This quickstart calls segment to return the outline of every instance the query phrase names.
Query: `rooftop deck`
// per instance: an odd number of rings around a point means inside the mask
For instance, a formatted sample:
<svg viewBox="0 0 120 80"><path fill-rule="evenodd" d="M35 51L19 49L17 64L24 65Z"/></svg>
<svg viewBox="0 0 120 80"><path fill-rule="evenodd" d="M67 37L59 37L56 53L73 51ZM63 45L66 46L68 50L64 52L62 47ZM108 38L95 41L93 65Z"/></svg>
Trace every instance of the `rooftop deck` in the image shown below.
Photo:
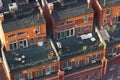
<svg viewBox="0 0 120 80"><path fill-rule="evenodd" d="M88 53L97 51L103 49L103 46L99 40L99 39L96 33L93 33L93 37L97 40L93 41L92 42L90 38L88 39L86 39L82 40L81 38L73 37L68 38L56 41L55 43L57 50L61 58L59 59L63 60L71 58L77 56L83 55ZM56 43L59 42L60 42L62 47L63 48L58 48L57 44Z"/></svg>
<svg viewBox="0 0 120 80"><path fill-rule="evenodd" d="M36 25L40 24L45 23L44 17L41 15L40 14L37 8L38 7L33 4L35 3L30 3L32 4L25 4L21 6L18 6L18 11L17 9L14 13L8 12L9 13L4 13L4 17L5 19L3 24L3 28L4 32L8 32L20 29L22 29Z"/></svg>
<svg viewBox="0 0 120 80"><path fill-rule="evenodd" d="M7 52L5 53L7 61L8 61L8 64L11 72L14 72L19 71L33 67L38 66L51 62L55 61L57 59L54 53L54 51L53 51L51 46L49 45L51 44L45 43L44 44L44 45L40 47L38 46L33 46L26 48L20 49L15 51Z"/></svg>
<svg viewBox="0 0 120 80"><path fill-rule="evenodd" d="M107 7L118 5L120 5L120 0L105 0L106 1L104 5L104 0L99 0L98 0L102 8Z"/></svg>
<svg viewBox="0 0 120 80"><path fill-rule="evenodd" d="M63 5L64 3L63 7L60 2L58 2L54 3L54 9L52 13L53 18L56 20L64 20L65 19L74 17L86 14L93 12L92 8L88 8L87 4L87 0L72 0L66 1L68 0L63 0Z"/></svg>
<svg viewBox="0 0 120 80"><path fill-rule="evenodd" d="M118 44L120 44L120 23L115 24L117 25L110 26L106 26L106 28L110 36L110 40L105 42L108 44L106 45L110 46Z"/></svg>

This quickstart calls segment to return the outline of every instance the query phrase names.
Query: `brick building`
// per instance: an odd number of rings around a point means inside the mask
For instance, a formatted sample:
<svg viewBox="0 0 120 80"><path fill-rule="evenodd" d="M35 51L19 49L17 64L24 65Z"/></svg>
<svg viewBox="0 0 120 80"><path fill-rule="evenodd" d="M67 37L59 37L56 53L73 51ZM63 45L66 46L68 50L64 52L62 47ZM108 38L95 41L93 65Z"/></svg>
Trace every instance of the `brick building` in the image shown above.
<svg viewBox="0 0 120 80"><path fill-rule="evenodd" d="M70 0L69 1L65 0L35 0L37 1L29 0L22 0L20 3L19 0L8 0L7 3L3 1L4 6L0 11L1 12L0 17L1 22L0 27L1 34L0 35L2 43L2 49L3 64L4 62L7 78L10 80L32 80L30 79L37 80L119 80L120 76L119 69L120 63L119 65L120 41L120 36L119 38L120 31L119 16L118 18L119 11L117 11L113 8L119 9L119 1L116 0L112 2L112 0L109 1L105 0L104 1L100 0ZM10 4L14 5L14 8L11 9ZM113 17L115 17L115 22L113 21ZM3 51L4 46L6 50ZM106 24L105 21L109 21ZM113 5L108 5L111 4Z"/></svg>

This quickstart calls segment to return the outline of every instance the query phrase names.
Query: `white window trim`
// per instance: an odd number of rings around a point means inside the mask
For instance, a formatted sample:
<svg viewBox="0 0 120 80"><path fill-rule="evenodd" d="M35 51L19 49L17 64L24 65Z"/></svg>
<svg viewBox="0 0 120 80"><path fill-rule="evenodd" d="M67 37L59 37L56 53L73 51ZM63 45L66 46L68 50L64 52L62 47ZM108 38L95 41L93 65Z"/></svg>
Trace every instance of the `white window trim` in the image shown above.
<svg viewBox="0 0 120 80"><path fill-rule="evenodd" d="M69 62L65 62L67 63L63 63L67 66L62 69L66 69L71 70L72 68L72 62L69 63L71 63L71 66L68 66L68 64Z"/></svg>
<svg viewBox="0 0 120 80"><path fill-rule="evenodd" d="M29 79L33 79L33 74L34 73L31 72L27 73L28 80Z"/></svg>
<svg viewBox="0 0 120 80"><path fill-rule="evenodd" d="M19 42L22 41L26 41L26 46L23 46L23 48L24 48L28 47L28 43L27 39L23 39L18 41L18 44L19 46Z"/></svg>
<svg viewBox="0 0 120 80"><path fill-rule="evenodd" d="M109 16L111 13L111 8L108 8L106 11L106 15ZM110 13L107 13L107 10L110 10Z"/></svg>
<svg viewBox="0 0 120 80"><path fill-rule="evenodd" d="M76 35L75 34L75 29L74 28L70 28L70 29L66 29L65 31L66 33L66 37L69 37ZM69 30L69 34L70 34L69 36L67 36L67 31ZM73 30L73 35L71 35L71 34L71 30Z"/></svg>
<svg viewBox="0 0 120 80"><path fill-rule="evenodd" d="M9 47L10 51L11 51L19 49L18 48L18 45L16 40L15 42L13 42L9 43ZM17 47L16 49L12 49L12 50L10 48L10 44L14 45L12 44L16 43L16 47Z"/></svg>

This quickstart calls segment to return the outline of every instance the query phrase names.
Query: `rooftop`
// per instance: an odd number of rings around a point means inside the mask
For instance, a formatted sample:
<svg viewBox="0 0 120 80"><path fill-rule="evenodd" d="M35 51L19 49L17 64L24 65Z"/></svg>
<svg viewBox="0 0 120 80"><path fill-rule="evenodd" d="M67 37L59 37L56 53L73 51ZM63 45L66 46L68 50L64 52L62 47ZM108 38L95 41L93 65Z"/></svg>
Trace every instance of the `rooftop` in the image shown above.
<svg viewBox="0 0 120 80"><path fill-rule="evenodd" d="M120 23L118 23L112 26L106 26L106 28L110 36L110 40L105 42L108 44L106 45L110 46L120 43Z"/></svg>
<svg viewBox="0 0 120 80"><path fill-rule="evenodd" d="M8 10L8 4L13 2L10 0L2 0L3 6L0 10L0 13Z"/></svg>
<svg viewBox="0 0 120 80"><path fill-rule="evenodd" d="M87 0L68 0L70 1L64 0L60 0L64 2L61 3L59 2L55 2L54 5L54 9L52 13L53 18L56 20L61 20L74 17L86 14L93 12L92 8L91 7L89 8L88 9ZM61 4L63 3L63 5Z"/></svg>
<svg viewBox="0 0 120 80"><path fill-rule="evenodd" d="M37 66L38 66L52 62L56 61L56 59L57 59L51 46L49 43L44 43L44 45L42 46L32 46L27 48L23 48L18 50L9 52L5 52L6 58L11 72L15 72L30 68Z"/></svg>
<svg viewBox="0 0 120 80"><path fill-rule="evenodd" d="M101 6L101 7L105 8L103 7L108 7L116 5L120 5L120 0L105 0L106 1L104 5L104 0L99 0L98 0Z"/></svg>
<svg viewBox="0 0 120 80"><path fill-rule="evenodd" d="M97 37L97 33L93 32L92 34L92 38L85 39L83 40L79 37L80 38L74 37L70 37L65 39L59 40L54 43L56 46L58 52L61 58L60 57L61 60L65 59L63 60L67 59L77 56L87 54L88 53L97 51L103 49L103 45L102 44L99 40L98 35ZM57 44L55 43L60 42L61 43L61 47L63 48L59 48ZM90 40L92 39L95 41Z"/></svg>
<svg viewBox="0 0 120 80"><path fill-rule="evenodd" d="M40 14L38 9L37 6L33 5L35 4L33 3L29 4L25 4L17 7L19 8L13 12L13 13L8 11L7 13L4 13L4 17L5 19L4 18L3 28L4 32L8 32L21 29L29 27L43 23L45 23L44 17Z"/></svg>

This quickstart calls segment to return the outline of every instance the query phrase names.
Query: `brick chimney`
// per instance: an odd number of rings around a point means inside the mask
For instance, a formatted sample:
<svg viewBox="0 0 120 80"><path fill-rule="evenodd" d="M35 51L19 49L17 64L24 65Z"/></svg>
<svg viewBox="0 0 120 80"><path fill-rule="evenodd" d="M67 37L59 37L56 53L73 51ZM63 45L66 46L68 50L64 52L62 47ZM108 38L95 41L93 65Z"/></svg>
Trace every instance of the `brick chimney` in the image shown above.
<svg viewBox="0 0 120 80"><path fill-rule="evenodd" d="M4 22L2 21L4 21L4 17L3 13L0 13L0 21Z"/></svg>

